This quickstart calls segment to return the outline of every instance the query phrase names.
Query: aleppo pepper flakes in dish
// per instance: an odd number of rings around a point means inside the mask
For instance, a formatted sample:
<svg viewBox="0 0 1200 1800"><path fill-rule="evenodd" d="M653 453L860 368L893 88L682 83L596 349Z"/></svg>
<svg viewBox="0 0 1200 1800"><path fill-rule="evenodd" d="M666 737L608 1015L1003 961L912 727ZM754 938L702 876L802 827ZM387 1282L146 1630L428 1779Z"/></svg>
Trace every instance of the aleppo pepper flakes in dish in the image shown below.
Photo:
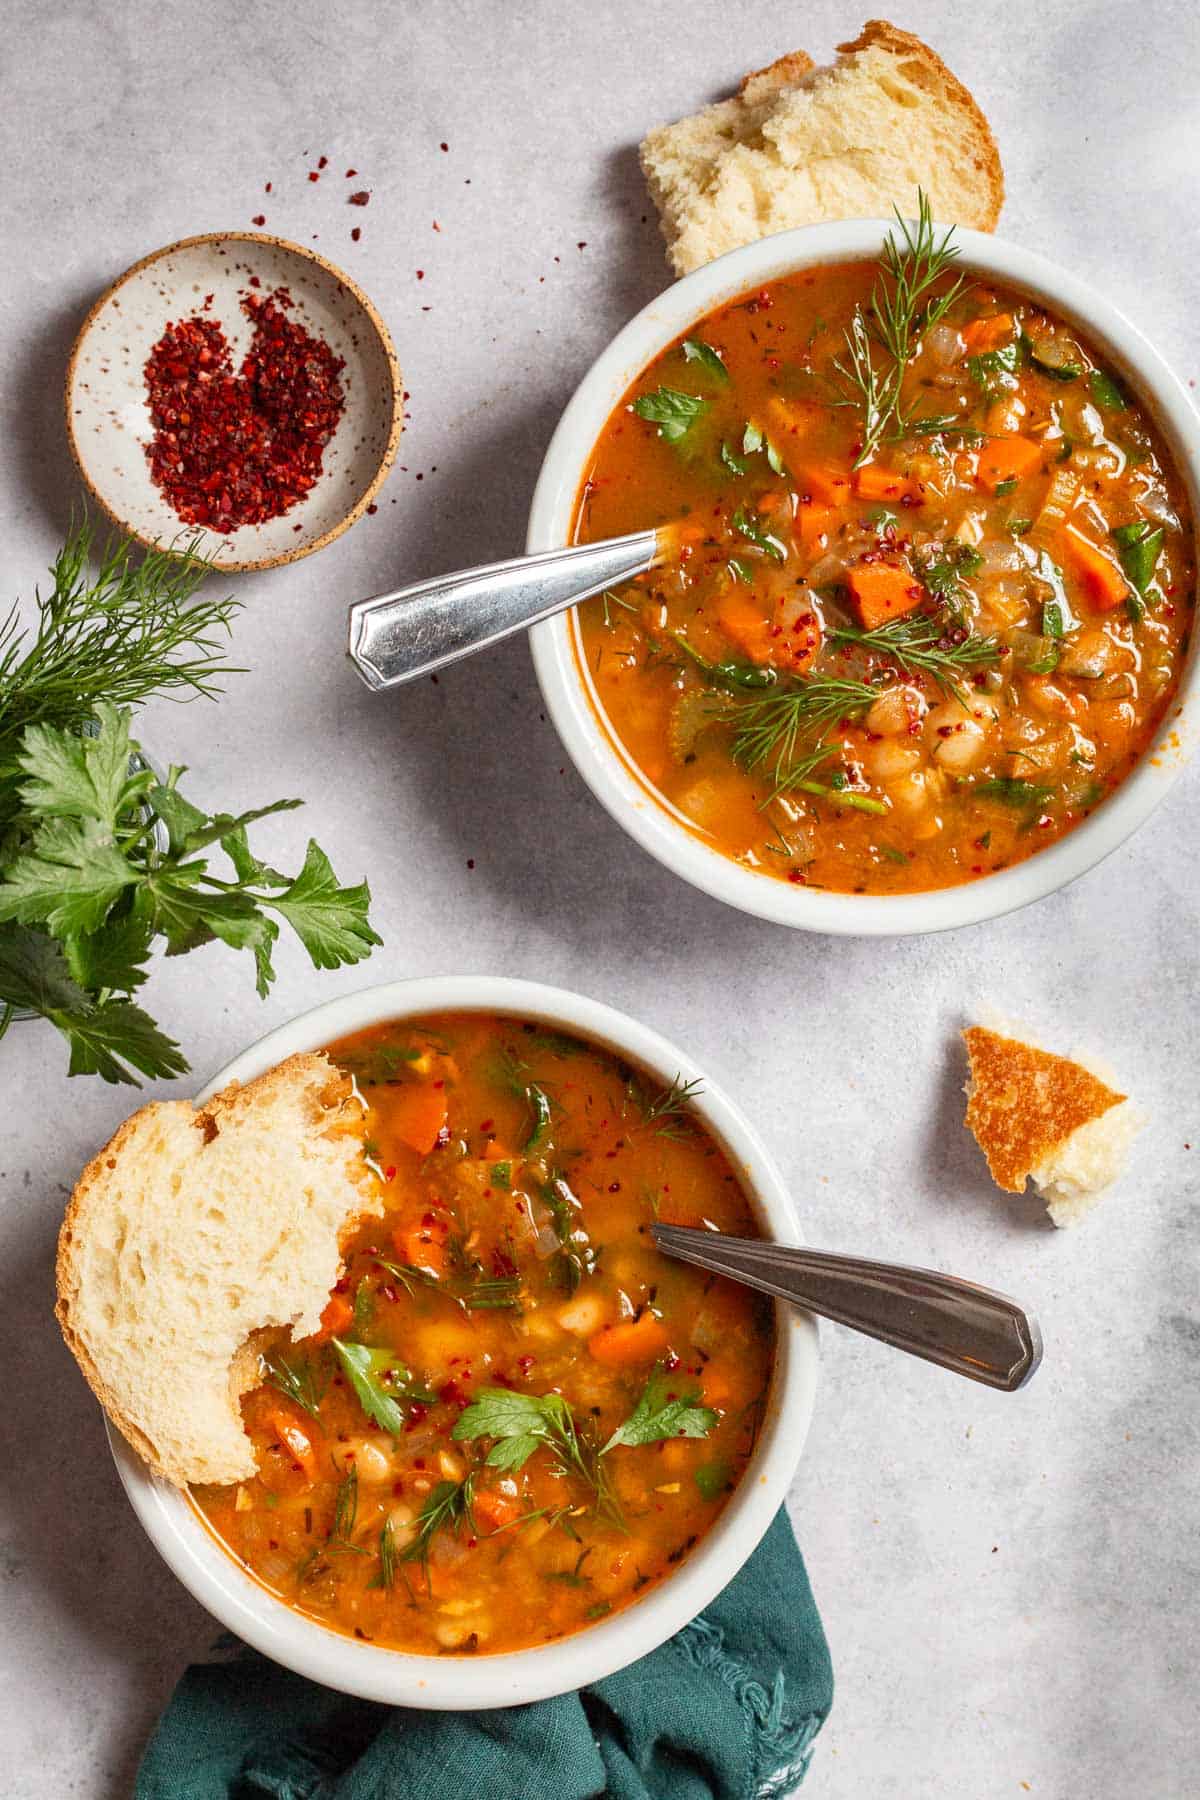
<svg viewBox="0 0 1200 1800"><path fill-rule="evenodd" d="M282 515L306 496L323 474L323 456L344 411L345 395L339 378L345 361L288 315L295 302L282 286L269 294L245 293L240 306L253 323L253 338L239 370L235 372L231 348L219 323L201 316L170 323L148 358L144 372L155 435L146 450L153 480L183 522L226 533Z"/></svg>

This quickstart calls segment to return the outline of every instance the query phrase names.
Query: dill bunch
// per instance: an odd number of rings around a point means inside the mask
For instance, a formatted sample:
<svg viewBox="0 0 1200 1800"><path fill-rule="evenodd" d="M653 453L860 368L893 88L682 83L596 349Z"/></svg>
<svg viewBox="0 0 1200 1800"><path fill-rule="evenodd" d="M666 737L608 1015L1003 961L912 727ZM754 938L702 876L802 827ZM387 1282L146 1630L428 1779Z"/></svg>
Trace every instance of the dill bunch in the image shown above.
<svg viewBox="0 0 1200 1800"><path fill-rule="evenodd" d="M99 550L98 568L91 570L96 534L87 518L74 523L51 568L53 586L46 596L36 593L37 621L24 631L15 602L0 626L0 764L7 764L27 723L69 728L90 716L98 700L120 707L136 706L157 695L181 697L217 695L221 677L242 671L222 661L223 645L240 604L232 598L212 598L197 592L211 569L193 540L178 549L154 547L140 554L132 543L111 537Z"/></svg>

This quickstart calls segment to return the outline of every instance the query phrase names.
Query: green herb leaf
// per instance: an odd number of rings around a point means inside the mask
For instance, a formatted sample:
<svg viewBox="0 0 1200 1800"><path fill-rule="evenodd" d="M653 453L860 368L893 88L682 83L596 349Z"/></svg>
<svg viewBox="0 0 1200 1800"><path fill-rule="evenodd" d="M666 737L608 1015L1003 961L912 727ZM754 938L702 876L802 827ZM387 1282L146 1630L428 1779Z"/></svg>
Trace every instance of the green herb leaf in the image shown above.
<svg viewBox="0 0 1200 1800"><path fill-rule="evenodd" d="M575 1426L570 1405L561 1395L548 1394L537 1396L505 1389L486 1389L463 1411L451 1434L456 1441L473 1441L480 1438L496 1439L486 1459L489 1466L510 1469L520 1468L540 1445L547 1444L558 1450L575 1442Z"/></svg>
<svg viewBox="0 0 1200 1800"><path fill-rule="evenodd" d="M143 1010L128 1000L112 999L95 1006L85 1014L73 1015L54 1013L49 1015L67 1039L71 1051L68 1075L98 1073L106 1082L138 1085L130 1070L130 1066L150 1078L169 1078L183 1072L188 1066L177 1045L163 1033Z"/></svg>
<svg viewBox="0 0 1200 1800"><path fill-rule="evenodd" d="M1026 809L1039 808L1049 800L1054 791L1053 786L1033 783L1026 780L1002 777L975 783L971 791L975 797L996 800L1011 807Z"/></svg>
<svg viewBox="0 0 1200 1800"><path fill-rule="evenodd" d="M97 931L122 893L138 883L139 874L112 840L111 832L95 819L51 818L33 832L30 849L14 857L5 870L0 890L0 919L29 924L43 923L56 937Z"/></svg>
<svg viewBox="0 0 1200 1800"><path fill-rule="evenodd" d="M722 358L715 348L700 339L684 339L681 347L688 363L696 362L707 372L725 383L729 380L729 373Z"/></svg>
<svg viewBox="0 0 1200 1800"><path fill-rule="evenodd" d="M710 1502L720 1497L730 1485L732 1471L728 1462L723 1460L699 1466L694 1472L696 1484L703 1499Z"/></svg>
<svg viewBox="0 0 1200 1800"><path fill-rule="evenodd" d="M365 882L353 887L340 887L325 852L310 838L303 867L299 875L282 894L265 899L264 903L279 912L299 937L316 968L331 969L363 960L382 940L369 924L367 914L371 895Z"/></svg>
<svg viewBox="0 0 1200 1800"><path fill-rule="evenodd" d="M669 442L677 442L685 436L700 416L707 410L708 402L702 397L661 385L655 392L641 395L633 402L632 410L640 417L658 425L660 437Z"/></svg>
<svg viewBox="0 0 1200 1800"><path fill-rule="evenodd" d="M1144 598L1150 587L1164 543L1164 529L1161 525L1153 529L1149 521L1140 520L1114 529L1111 534L1117 546L1120 563L1123 571L1138 595Z"/></svg>
<svg viewBox="0 0 1200 1800"><path fill-rule="evenodd" d="M787 550L782 541L762 525L756 515L751 515L745 508L739 507L734 513L731 521L733 528L750 542L780 563L786 562Z"/></svg>
<svg viewBox="0 0 1200 1800"><path fill-rule="evenodd" d="M1089 372L1088 381L1092 397L1100 407L1113 411L1125 411L1128 403L1124 394L1114 377L1099 369L1094 369Z"/></svg>
<svg viewBox="0 0 1200 1800"><path fill-rule="evenodd" d="M400 1402L405 1399L431 1401L434 1397L413 1386L411 1373L390 1349L369 1347L335 1337L330 1342L363 1410L369 1419L394 1436L402 1434L408 1420Z"/></svg>
<svg viewBox="0 0 1200 1800"><path fill-rule="evenodd" d="M747 466L746 462L740 458L730 449L727 440L722 440L719 453L722 464L735 475L740 476L745 474Z"/></svg>
<svg viewBox="0 0 1200 1800"><path fill-rule="evenodd" d="M613 1434L603 1448L605 1454L619 1445L638 1446L678 1437L699 1438L706 1436L719 1422L718 1413L698 1403L701 1397L698 1389L668 1374L661 1364L655 1367L633 1413Z"/></svg>

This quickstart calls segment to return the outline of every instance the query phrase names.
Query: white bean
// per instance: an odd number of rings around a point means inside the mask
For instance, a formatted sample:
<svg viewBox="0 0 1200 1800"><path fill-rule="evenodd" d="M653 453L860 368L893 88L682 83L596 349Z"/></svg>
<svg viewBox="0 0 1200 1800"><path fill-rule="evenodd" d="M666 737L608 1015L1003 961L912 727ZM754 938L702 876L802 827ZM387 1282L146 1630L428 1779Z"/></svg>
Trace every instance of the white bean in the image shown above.
<svg viewBox="0 0 1200 1800"><path fill-rule="evenodd" d="M897 684L883 692L872 704L866 716L866 728L869 733L882 736L895 735L908 731L912 724L923 717L926 710L925 697L914 688Z"/></svg>
<svg viewBox="0 0 1200 1800"><path fill-rule="evenodd" d="M602 1297L594 1293L581 1293L557 1309L556 1316L559 1325L565 1330L576 1336L585 1337L593 1335L605 1322L606 1309Z"/></svg>
<svg viewBox="0 0 1200 1800"><path fill-rule="evenodd" d="M392 1456L383 1446L383 1441L364 1437L350 1439L339 1446L340 1458L356 1470L359 1481L366 1485L377 1484L392 1480L394 1473Z"/></svg>
<svg viewBox="0 0 1200 1800"><path fill-rule="evenodd" d="M922 749L910 740L898 738L884 738L881 742L868 745L863 753L862 758L866 771L873 780L887 784L898 780L907 775L919 765L923 757Z"/></svg>

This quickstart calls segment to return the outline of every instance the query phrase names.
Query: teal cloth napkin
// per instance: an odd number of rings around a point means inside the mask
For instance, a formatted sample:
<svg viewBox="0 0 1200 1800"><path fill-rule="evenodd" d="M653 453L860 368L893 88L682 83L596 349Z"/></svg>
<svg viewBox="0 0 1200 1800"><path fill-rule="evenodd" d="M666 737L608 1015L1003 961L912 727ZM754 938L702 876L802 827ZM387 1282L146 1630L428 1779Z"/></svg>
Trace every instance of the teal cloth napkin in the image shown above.
<svg viewBox="0 0 1200 1800"><path fill-rule="evenodd" d="M584 1690L536 1704L484 1712L426 1712L351 1699L308 1681L247 1650L230 1661L192 1666L183 1676L146 1750L136 1781L135 1800L474 1800L594 1800L773 1800L794 1790L806 1772L814 1739L831 1708L833 1688L829 1653L803 1562L783 1511L739 1575L699 1618L646 1658Z"/></svg>

